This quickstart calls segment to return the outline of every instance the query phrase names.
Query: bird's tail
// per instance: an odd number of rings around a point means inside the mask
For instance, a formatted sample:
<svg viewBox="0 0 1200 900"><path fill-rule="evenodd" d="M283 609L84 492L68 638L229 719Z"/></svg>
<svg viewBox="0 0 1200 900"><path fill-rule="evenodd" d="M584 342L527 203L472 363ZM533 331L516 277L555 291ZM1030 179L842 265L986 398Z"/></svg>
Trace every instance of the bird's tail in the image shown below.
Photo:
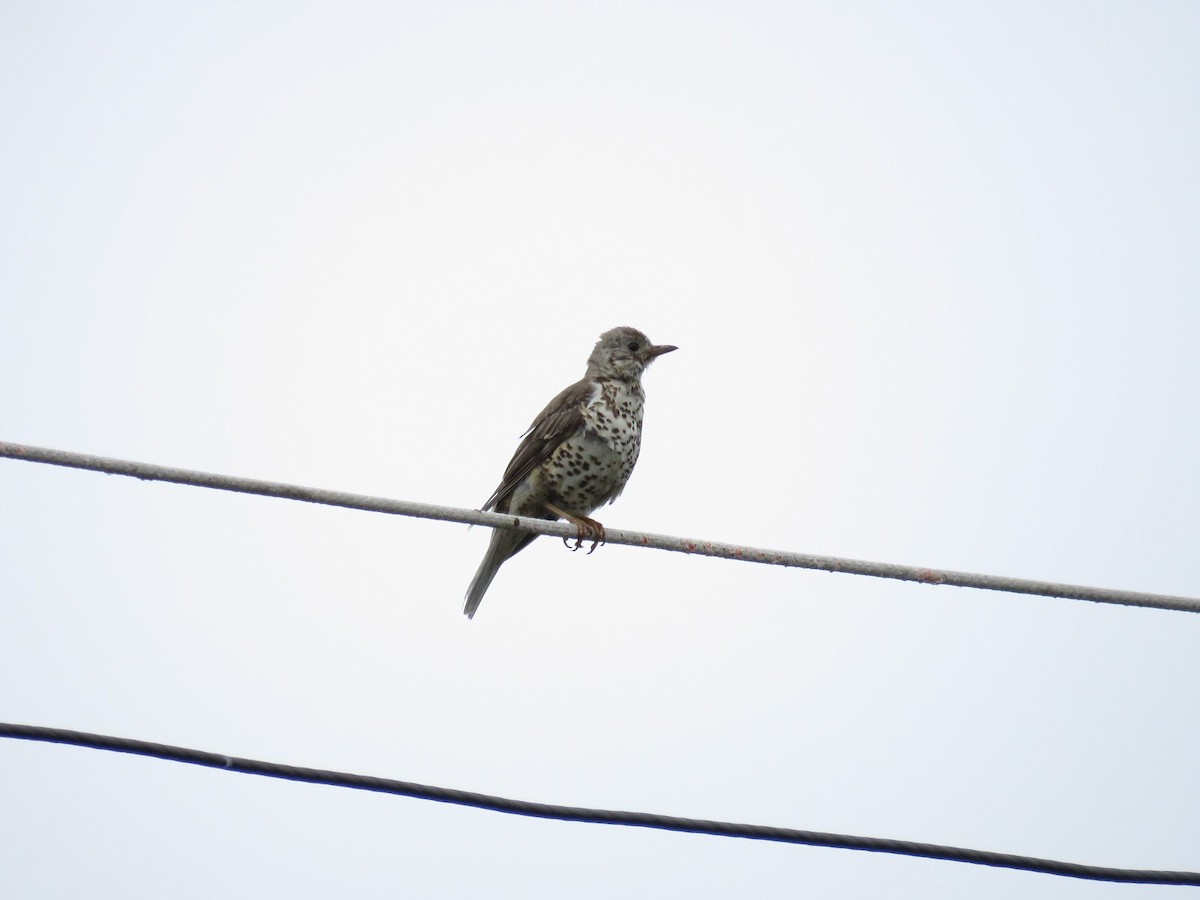
<svg viewBox="0 0 1200 900"><path fill-rule="evenodd" d="M524 546L533 535L507 528L497 528L493 530L487 551L467 591L464 613L469 619L473 617L483 599L484 595L502 564Z"/></svg>

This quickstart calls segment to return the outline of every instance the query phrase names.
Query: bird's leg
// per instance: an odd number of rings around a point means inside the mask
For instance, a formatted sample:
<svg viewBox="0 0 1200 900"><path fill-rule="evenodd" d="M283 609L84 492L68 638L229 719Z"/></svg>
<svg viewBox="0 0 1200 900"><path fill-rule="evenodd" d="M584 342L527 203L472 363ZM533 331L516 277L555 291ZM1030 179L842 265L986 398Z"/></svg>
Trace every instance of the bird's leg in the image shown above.
<svg viewBox="0 0 1200 900"><path fill-rule="evenodd" d="M588 553L593 553L598 545L606 542L604 528L602 524L591 518L575 515L564 510L549 502L545 502L544 506L548 511L561 518L565 519L576 526L577 530L576 544L572 549L577 551L585 540L592 540L592 545ZM568 544L568 539L564 538L564 544Z"/></svg>

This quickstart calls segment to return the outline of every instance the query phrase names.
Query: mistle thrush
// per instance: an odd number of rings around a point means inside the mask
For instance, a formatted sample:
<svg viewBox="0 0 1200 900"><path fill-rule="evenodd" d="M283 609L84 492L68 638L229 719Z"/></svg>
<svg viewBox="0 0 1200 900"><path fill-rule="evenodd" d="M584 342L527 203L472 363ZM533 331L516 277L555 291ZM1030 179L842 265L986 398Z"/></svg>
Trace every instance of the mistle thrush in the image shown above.
<svg viewBox="0 0 1200 900"><path fill-rule="evenodd" d="M586 537L595 544L603 540L603 526L588 517L593 510L616 499L625 486L639 455L644 399L640 376L654 358L678 348L668 345L654 345L639 330L621 326L604 333L592 350L584 377L558 394L534 420L506 469L501 483L482 508L516 516L568 520L578 527L577 549ZM535 539L536 535L509 528L494 528L489 547L466 594L465 615L473 617L500 566Z"/></svg>

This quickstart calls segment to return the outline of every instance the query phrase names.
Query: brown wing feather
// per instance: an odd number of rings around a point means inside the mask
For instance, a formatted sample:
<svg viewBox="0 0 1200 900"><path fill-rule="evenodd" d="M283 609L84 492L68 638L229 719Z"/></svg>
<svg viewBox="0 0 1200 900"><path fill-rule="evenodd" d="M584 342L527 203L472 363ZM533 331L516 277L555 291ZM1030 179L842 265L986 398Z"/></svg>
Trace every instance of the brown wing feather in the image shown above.
<svg viewBox="0 0 1200 900"><path fill-rule="evenodd" d="M493 509L505 498L568 437L584 425L582 406L591 398L593 387L589 381L581 380L561 391L534 420L510 461L500 484L484 506L483 511Z"/></svg>

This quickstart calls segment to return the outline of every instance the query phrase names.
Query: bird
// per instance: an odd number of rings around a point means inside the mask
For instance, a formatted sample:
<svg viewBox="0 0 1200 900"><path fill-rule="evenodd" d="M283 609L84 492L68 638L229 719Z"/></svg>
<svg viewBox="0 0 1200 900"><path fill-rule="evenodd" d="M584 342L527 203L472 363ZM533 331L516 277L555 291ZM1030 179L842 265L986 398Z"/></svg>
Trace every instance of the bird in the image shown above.
<svg viewBox="0 0 1200 900"><path fill-rule="evenodd" d="M534 419L510 461L500 483L482 509L522 517L569 521L577 527L576 551L586 539L592 542L590 553L604 540L604 527L588 515L620 496L639 456L645 396L640 381L645 370L657 358L678 348L672 345L655 345L635 327L617 327L603 333L589 356L585 376L559 393ZM529 545L538 535L500 526L493 530L488 548L465 596L464 615L472 619L501 564Z"/></svg>

